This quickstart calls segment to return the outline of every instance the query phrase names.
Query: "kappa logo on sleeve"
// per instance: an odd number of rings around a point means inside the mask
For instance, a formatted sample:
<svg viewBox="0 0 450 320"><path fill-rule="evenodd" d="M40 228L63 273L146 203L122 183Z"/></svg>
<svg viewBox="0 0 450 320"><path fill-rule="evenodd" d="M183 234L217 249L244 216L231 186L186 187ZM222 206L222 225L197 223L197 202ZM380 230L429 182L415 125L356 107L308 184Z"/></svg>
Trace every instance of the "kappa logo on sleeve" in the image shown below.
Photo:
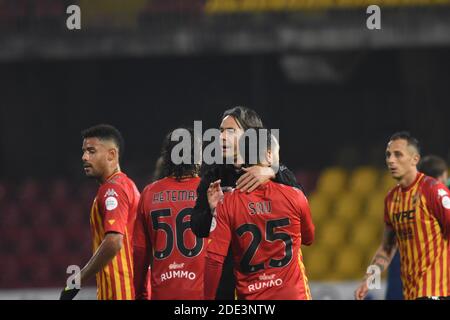
<svg viewBox="0 0 450 320"><path fill-rule="evenodd" d="M110 188L110 189L107 190L104 196L105 197L118 197L118 195L115 191L115 190Z"/></svg>

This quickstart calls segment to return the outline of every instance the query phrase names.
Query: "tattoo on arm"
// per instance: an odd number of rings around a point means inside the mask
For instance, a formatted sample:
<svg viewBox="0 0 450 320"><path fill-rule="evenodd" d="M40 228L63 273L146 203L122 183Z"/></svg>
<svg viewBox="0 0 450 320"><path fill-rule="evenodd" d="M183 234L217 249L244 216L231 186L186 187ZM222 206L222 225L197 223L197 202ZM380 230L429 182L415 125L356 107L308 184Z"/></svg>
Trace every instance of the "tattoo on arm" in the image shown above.
<svg viewBox="0 0 450 320"><path fill-rule="evenodd" d="M383 254L379 253L377 254L376 254L371 263L371 265L375 265L379 267L382 273L383 272L384 272L386 268L389 264L390 263L390 259L386 256Z"/></svg>
<svg viewBox="0 0 450 320"><path fill-rule="evenodd" d="M395 232L392 228L388 228L384 231L383 242L382 247L385 252L390 256L392 255L393 251L395 251L396 247L396 237Z"/></svg>
<svg viewBox="0 0 450 320"><path fill-rule="evenodd" d="M396 237L395 232L392 228L388 227L384 232L382 245L380 247L372 260L371 265L375 265L379 267L381 272L385 271L389 265L392 259L397 247Z"/></svg>

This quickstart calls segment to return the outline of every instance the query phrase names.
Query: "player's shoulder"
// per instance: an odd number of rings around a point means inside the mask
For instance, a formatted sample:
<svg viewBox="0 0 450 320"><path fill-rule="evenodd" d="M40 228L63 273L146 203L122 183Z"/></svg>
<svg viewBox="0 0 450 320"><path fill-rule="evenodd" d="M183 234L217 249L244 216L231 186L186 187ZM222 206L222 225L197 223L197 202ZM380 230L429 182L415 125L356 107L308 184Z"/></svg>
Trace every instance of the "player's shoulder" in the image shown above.
<svg viewBox="0 0 450 320"><path fill-rule="evenodd" d="M155 181L147 186L150 189L154 191L157 190L159 191L172 188L187 188L185 187L192 188L196 188L200 182L200 177L193 177L180 180L176 180L175 178L169 177L165 177Z"/></svg>
<svg viewBox="0 0 450 320"><path fill-rule="evenodd" d="M121 173L115 175L103 183L99 188L98 194L101 196L105 193L105 196L118 196L119 193L127 193L131 191L138 191L134 181L130 179L127 175L121 172Z"/></svg>
<svg viewBox="0 0 450 320"><path fill-rule="evenodd" d="M276 189L280 191L289 197L296 197L301 196L306 198L306 196L302 190L294 186L284 185L284 184L271 181L270 182L271 186Z"/></svg>
<svg viewBox="0 0 450 320"><path fill-rule="evenodd" d="M146 194L154 192L158 192L161 190L166 188L169 183L168 178L163 178L158 180L157 180L150 183L146 185L142 193L142 194Z"/></svg>
<svg viewBox="0 0 450 320"><path fill-rule="evenodd" d="M443 183L436 179L430 176L424 175L420 184L421 190L424 194L437 192L439 196L441 196L448 195L450 191L449 190L446 185L443 184Z"/></svg>
<svg viewBox="0 0 450 320"><path fill-rule="evenodd" d="M197 176L190 178L186 179L185 183L192 187L197 188L201 181L201 178L198 176Z"/></svg>
<svg viewBox="0 0 450 320"><path fill-rule="evenodd" d="M224 197L223 197L222 201L227 201L227 202L231 201L235 201L235 199L239 198L246 195L245 193L241 193L238 189L234 188L232 188L232 189L224 193Z"/></svg>
<svg viewBox="0 0 450 320"><path fill-rule="evenodd" d="M230 190L226 192L225 192L223 197L220 201L221 206L229 209L231 208L235 208L238 204L242 204L244 198L249 196L249 194L240 192L238 189L234 188Z"/></svg>

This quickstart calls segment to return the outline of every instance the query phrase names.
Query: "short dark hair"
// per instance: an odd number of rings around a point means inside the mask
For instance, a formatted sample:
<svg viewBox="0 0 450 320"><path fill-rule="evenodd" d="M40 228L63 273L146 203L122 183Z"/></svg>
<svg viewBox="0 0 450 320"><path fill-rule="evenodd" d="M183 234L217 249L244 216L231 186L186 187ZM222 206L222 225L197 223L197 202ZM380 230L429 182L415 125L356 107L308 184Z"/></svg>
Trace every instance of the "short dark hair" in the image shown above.
<svg viewBox="0 0 450 320"><path fill-rule="evenodd" d="M111 140L115 143L119 150L119 157L122 157L124 150L124 140L119 130L113 126L108 124L100 124L91 127L82 131L81 135L83 139L90 138L97 138L101 140Z"/></svg>
<svg viewBox="0 0 450 320"><path fill-rule="evenodd" d="M256 140L252 146L249 136L248 137L249 130L246 130L242 136L241 136L239 144L241 153L244 158L244 167L247 167L263 163L266 157L268 151L272 149L272 144L276 144L275 137L270 129L260 128L250 128L250 130L255 130L256 136ZM256 147L256 163L250 163L250 156L251 152L250 147ZM265 144L261 139L266 138Z"/></svg>
<svg viewBox="0 0 450 320"><path fill-rule="evenodd" d="M401 131L395 133L390 137L390 141L400 140L398 139L406 140L408 145L411 146L413 146L417 151L420 156L421 150L419 140L414 137L407 131Z"/></svg>
<svg viewBox="0 0 450 320"><path fill-rule="evenodd" d="M254 110L241 106L237 106L227 110L223 113L222 120L227 116L232 116L243 130L246 130L250 128L263 128L264 126L262 120L258 114Z"/></svg>
<svg viewBox="0 0 450 320"><path fill-rule="evenodd" d="M444 159L441 158L435 155L429 155L427 156L426 156L420 161L419 166L419 171L420 171L426 175L434 178L438 178L440 176L446 171L448 170L448 168L447 164Z"/></svg>
<svg viewBox="0 0 450 320"><path fill-rule="evenodd" d="M159 179L170 176L174 176L178 181L184 176L193 176L199 174L200 170L200 164L195 163L195 153L194 143L200 143L198 150L202 149L201 141L200 141L195 137L194 132L192 128L183 128L181 127L177 129L185 129L189 131L191 138L191 164L177 164L173 163L171 156L172 151L175 146L180 142L176 141L172 141L171 137L175 129L167 134L164 140L161 152L161 163L160 174Z"/></svg>

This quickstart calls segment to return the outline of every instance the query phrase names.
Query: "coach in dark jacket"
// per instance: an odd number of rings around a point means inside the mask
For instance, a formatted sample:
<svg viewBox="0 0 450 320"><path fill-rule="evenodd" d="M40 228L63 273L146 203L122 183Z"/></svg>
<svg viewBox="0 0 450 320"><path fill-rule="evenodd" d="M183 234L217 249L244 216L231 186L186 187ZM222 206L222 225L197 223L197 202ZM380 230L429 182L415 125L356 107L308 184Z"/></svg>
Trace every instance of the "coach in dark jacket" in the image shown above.
<svg viewBox="0 0 450 320"><path fill-rule="evenodd" d="M208 237L211 227L212 219L213 218L207 197L207 191L211 183L221 179L221 187L225 190L232 188L236 188L243 192L251 192L264 182L270 179L283 184L303 189L297 182L294 175L287 167L280 165L276 174L273 169L268 167L255 166L247 168L242 168L232 164L215 164L217 165L202 166L202 170L201 181L197 190L197 200L191 216L191 227L194 233L199 237ZM256 112L250 109L242 107L235 107L224 112L220 128L221 132L221 137L222 149L224 157L234 157L236 160L237 148L237 144L232 142L237 141L244 131L250 128L263 128L262 121ZM223 300L230 300L234 299L235 280L233 274L231 249L224 263L222 276L217 292L216 299Z"/></svg>

